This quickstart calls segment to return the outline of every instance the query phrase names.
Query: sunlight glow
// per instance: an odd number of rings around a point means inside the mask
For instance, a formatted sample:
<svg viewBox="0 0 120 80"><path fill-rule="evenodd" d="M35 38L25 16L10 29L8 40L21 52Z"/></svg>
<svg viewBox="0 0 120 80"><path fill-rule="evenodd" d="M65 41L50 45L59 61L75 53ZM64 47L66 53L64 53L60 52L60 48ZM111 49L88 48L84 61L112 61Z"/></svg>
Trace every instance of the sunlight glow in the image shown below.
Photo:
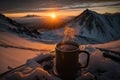
<svg viewBox="0 0 120 80"><path fill-rule="evenodd" d="M52 13L51 16L51 18L54 18L52 19L56 18L56 14L54 13Z"/></svg>

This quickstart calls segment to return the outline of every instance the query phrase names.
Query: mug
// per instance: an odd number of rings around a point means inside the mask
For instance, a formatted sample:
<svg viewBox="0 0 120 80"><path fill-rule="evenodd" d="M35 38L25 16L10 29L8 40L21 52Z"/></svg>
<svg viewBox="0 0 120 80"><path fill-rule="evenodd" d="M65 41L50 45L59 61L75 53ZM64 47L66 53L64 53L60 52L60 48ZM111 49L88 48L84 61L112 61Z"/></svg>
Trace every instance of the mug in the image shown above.
<svg viewBox="0 0 120 80"><path fill-rule="evenodd" d="M63 43L64 42L61 42L56 45L55 52L56 50L55 57L55 61L54 66L56 70L57 75L61 78L63 79L61 80L75 80L75 79L77 75L78 70L81 70L81 68L86 68L88 66L89 60L89 56L90 58L89 52L85 51L79 49L79 44L75 42L71 41L67 41ZM84 53L87 54L86 66L85 64L84 66L79 63L79 59L78 58L80 53Z"/></svg>

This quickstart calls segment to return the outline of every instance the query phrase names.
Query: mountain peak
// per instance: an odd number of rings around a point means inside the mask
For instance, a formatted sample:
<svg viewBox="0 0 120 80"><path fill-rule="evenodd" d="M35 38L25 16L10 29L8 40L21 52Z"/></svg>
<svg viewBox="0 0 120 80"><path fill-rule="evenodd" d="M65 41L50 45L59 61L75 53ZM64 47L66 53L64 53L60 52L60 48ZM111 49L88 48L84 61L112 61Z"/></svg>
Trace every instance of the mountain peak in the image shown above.
<svg viewBox="0 0 120 80"><path fill-rule="evenodd" d="M0 16L4 16L1 12L0 15Z"/></svg>
<svg viewBox="0 0 120 80"><path fill-rule="evenodd" d="M5 20L6 20L6 16L1 13L0 14L0 19Z"/></svg>
<svg viewBox="0 0 120 80"><path fill-rule="evenodd" d="M88 18L92 18L90 19L95 18L97 17L95 16L99 15L94 11L87 9L85 10L79 15L75 17L72 21L76 22L79 21L81 22L82 21L82 22ZM82 20L82 19L83 19L84 20Z"/></svg>
<svg viewBox="0 0 120 80"><path fill-rule="evenodd" d="M87 9L85 10L84 10L82 14L86 14L84 13L91 14L98 14L96 12L88 9Z"/></svg>
<svg viewBox="0 0 120 80"><path fill-rule="evenodd" d="M83 11L85 12L87 12L92 11L87 8L87 9Z"/></svg>

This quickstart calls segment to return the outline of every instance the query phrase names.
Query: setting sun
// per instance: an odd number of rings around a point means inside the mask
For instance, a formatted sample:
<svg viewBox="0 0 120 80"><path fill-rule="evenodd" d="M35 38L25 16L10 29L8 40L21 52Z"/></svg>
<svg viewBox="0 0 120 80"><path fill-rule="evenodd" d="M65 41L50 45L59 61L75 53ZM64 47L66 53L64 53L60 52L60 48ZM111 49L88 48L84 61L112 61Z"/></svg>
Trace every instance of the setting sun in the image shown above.
<svg viewBox="0 0 120 80"><path fill-rule="evenodd" d="M54 18L52 19L56 18L56 14L54 13L52 13L51 16L51 18Z"/></svg>

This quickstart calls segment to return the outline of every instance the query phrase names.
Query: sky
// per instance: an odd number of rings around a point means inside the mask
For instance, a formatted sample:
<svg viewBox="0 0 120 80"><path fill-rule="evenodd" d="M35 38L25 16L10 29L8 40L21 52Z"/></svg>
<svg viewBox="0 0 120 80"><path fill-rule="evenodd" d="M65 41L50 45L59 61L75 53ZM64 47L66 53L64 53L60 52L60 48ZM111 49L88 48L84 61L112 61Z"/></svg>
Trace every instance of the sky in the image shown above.
<svg viewBox="0 0 120 80"><path fill-rule="evenodd" d="M78 15L86 9L88 8L89 9L95 11L99 13L113 13L120 12L120 1L118 0L0 0L0 13L2 13L9 17L20 17L24 16L28 14L33 14L41 16L49 16L51 12L54 12L56 15L61 16L76 16Z"/></svg>

